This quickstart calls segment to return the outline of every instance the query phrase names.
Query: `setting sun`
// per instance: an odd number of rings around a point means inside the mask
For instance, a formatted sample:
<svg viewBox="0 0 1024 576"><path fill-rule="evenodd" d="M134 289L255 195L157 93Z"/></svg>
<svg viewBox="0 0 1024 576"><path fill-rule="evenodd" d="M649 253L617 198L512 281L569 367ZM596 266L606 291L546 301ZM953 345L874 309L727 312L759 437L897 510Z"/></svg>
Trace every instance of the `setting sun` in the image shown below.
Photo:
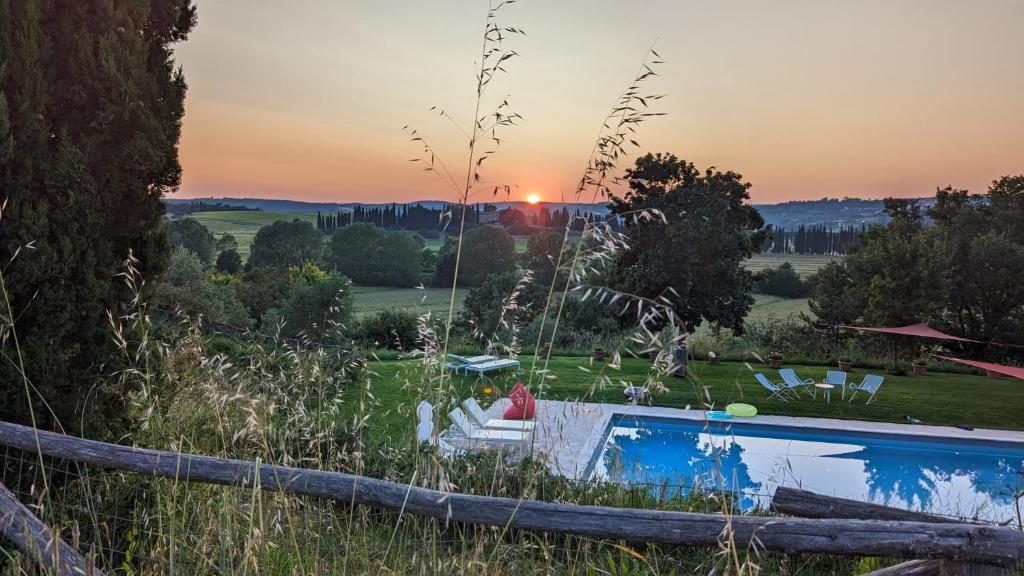
<svg viewBox="0 0 1024 576"><path fill-rule="evenodd" d="M527 198L527 202L530 204L536 204L540 202L540 198L538 194L534 193L531 193Z"/></svg>

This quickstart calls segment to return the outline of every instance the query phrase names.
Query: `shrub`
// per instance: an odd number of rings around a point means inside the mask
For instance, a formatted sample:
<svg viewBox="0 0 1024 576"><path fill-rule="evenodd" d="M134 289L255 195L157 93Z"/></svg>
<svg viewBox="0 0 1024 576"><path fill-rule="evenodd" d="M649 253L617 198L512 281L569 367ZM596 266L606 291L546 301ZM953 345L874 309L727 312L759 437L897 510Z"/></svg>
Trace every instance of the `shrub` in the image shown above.
<svg viewBox="0 0 1024 576"><path fill-rule="evenodd" d="M485 337L493 336L504 316L504 321L510 323L514 320L520 323L526 323L543 310L544 301L547 296L547 289L534 281L520 282L521 278L513 272L491 274L484 280L481 286L470 290L463 304L462 319L471 324L474 331Z"/></svg>
<svg viewBox="0 0 1024 576"><path fill-rule="evenodd" d="M296 281L289 284L288 291L279 308L268 310L264 325L280 326L280 334L289 337L305 336L315 340L337 340L352 316L352 305L351 282L345 277L336 273L330 273L322 278L311 281L301 277Z"/></svg>
<svg viewBox="0 0 1024 576"><path fill-rule="evenodd" d="M241 270L242 266L241 258L237 251L232 249L221 252L216 261L216 266L217 270L228 274L236 274Z"/></svg>
<svg viewBox="0 0 1024 576"><path fill-rule="evenodd" d="M262 324L262 319L267 310L278 307L288 293L289 284L287 275L284 271L265 266L253 268L245 272L237 286L237 292L239 299L247 310L250 316L256 320L258 324Z"/></svg>
<svg viewBox="0 0 1024 576"><path fill-rule="evenodd" d="M381 310L360 319L355 323L354 336L361 344L367 347L382 347L406 351L414 348L418 338L418 318L415 313L405 310L393 309L389 310Z"/></svg>
<svg viewBox="0 0 1024 576"><path fill-rule="evenodd" d="M208 321L228 324L244 327L251 325L250 318L236 296L234 288L227 284L217 284L212 281L205 267L198 257L190 251L179 248L172 254L168 268L157 287L154 302L157 306L167 309L179 310L193 317L201 316Z"/></svg>

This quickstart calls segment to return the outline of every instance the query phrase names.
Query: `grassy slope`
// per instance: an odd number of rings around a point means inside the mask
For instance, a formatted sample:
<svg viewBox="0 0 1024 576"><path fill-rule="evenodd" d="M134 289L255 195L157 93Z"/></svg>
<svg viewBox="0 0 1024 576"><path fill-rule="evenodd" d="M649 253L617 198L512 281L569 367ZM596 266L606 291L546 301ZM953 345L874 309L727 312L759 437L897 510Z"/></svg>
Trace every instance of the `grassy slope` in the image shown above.
<svg viewBox="0 0 1024 576"><path fill-rule="evenodd" d="M718 409L732 402L752 403L764 414L851 419L872 421L905 422L906 415L912 415L929 425L963 425L988 428L1024 430L1024 418L1018 408L1024 401L1024 386L1012 379L989 380L982 376L946 373L930 373L924 376L887 376L876 401L867 407L862 394L852 403L842 401L837 389L831 403L808 397L789 403L767 400L767 392L753 380L754 370L775 377L767 366L725 362L717 368L701 361L690 364L692 378L667 380L668 392L654 394L654 405L682 408L699 406L698 392L704 387ZM579 399L599 402L624 403L620 380L639 384L643 382L650 367L649 361L632 358L624 359L621 370L610 370L600 364L592 366L589 358L559 357L551 359L549 367L555 378L548 381L547 390L541 397L553 399ZM398 413L398 406L410 407L424 396L402 387L405 381L418 382L419 367L417 361L384 361L370 363L374 373L373 390L382 410L375 410L371 425L378 433L403 434L412 432L414 417L409 413ZM517 376L510 371L479 382L473 377L456 377L456 388L462 397L472 394L485 400L483 386L490 383L497 390L509 390ZM828 367L791 366L803 377L822 379ZM596 372L604 368L615 387L595 388ZM868 371L857 369L849 375L849 382L859 382ZM524 367L518 377L527 378L532 358L522 358Z"/></svg>
<svg viewBox="0 0 1024 576"><path fill-rule="evenodd" d="M776 267L785 262L791 263L798 274L804 277L812 274L832 261L840 259L840 257L815 255L783 254L758 254L744 263L745 267L754 272L772 267Z"/></svg>
<svg viewBox="0 0 1024 576"><path fill-rule="evenodd" d="M446 288L397 288L375 287L353 287L355 311L357 315L371 314L379 310L392 309L407 309L418 313L422 313L428 310L447 318L450 302L451 290ZM468 290L460 287L456 292L456 299L455 304L456 310L460 310Z"/></svg>
<svg viewBox="0 0 1024 576"><path fill-rule="evenodd" d="M775 296L755 294L755 303L747 317L748 321L766 317L770 315L779 320L799 320L799 315L802 312L810 315L807 298L795 299L788 299Z"/></svg>

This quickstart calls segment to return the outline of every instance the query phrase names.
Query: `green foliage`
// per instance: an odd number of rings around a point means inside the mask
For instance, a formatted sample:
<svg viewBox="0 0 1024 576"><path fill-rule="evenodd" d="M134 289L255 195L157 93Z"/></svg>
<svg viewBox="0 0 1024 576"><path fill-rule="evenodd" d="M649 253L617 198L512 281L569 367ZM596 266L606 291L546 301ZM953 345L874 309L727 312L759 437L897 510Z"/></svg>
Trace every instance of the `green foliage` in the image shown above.
<svg viewBox="0 0 1024 576"><path fill-rule="evenodd" d="M740 174L708 168L703 174L692 164L669 154L647 155L636 160L635 167L625 173L631 187L622 198L613 198L611 210L626 220L630 248L622 252L609 276L610 286L621 291L653 299L666 298L689 332L706 320L742 332L743 319L753 305L751 273L743 268L743 262L759 250L766 232L763 221L756 209L747 203L750 184L743 181Z"/></svg>
<svg viewBox="0 0 1024 576"><path fill-rule="evenodd" d="M535 280L542 286L551 286L555 280L556 268L563 246L564 236L556 232L545 231L528 236L526 251L523 256L523 263L525 268L533 272ZM565 280L565 274L560 274L558 285L564 288Z"/></svg>
<svg viewBox="0 0 1024 576"><path fill-rule="evenodd" d="M367 223L357 223L342 227L333 234L330 243L330 260L338 272L350 278L356 285L369 286L412 287L418 285L423 261L422 239L405 232L387 231Z"/></svg>
<svg viewBox="0 0 1024 576"><path fill-rule="evenodd" d="M262 324L263 315L270 309L278 307L288 293L289 285L288 276L285 272L269 266L251 268L246 271L237 287L238 297L247 310L250 316L256 320L258 324Z"/></svg>
<svg viewBox="0 0 1024 576"><path fill-rule="evenodd" d="M164 209L162 197L179 186L181 170L177 154L186 84L173 62L171 43L184 40L196 21L190 0L73 3L33 0L0 1L0 189L6 205L0 230L0 259L5 263L4 278L11 308L1 315L14 319L26 377L39 392L35 404L38 426L50 429L57 418L69 427L102 428L122 413L118 391L108 396L99 390L84 401L98 367L108 363L114 351L105 315L129 297L119 273L131 249L139 260L141 276L149 287L166 264L170 250L166 230L160 223ZM4 361L0 373L0 419L19 422L29 421L25 385L18 363ZM12 339L4 337L4 353L13 359ZM14 254L31 241L33 248L8 264Z"/></svg>
<svg viewBox="0 0 1024 576"><path fill-rule="evenodd" d="M289 284L293 284L297 282L302 282L313 283L321 281L327 278L328 274L323 270L314 264L308 262L300 266L291 266L288 270L288 280Z"/></svg>
<svg viewBox="0 0 1024 576"><path fill-rule="evenodd" d="M319 262L323 251L323 236L312 223L303 220L295 219L289 222L277 221L258 230L251 245L247 267L270 266L284 271L291 266L300 266L307 262Z"/></svg>
<svg viewBox="0 0 1024 576"><path fill-rule="evenodd" d="M414 348L418 338L418 317L415 313L405 310L389 309L391 310L380 310L371 315L367 315L359 319L353 332L355 336L362 345L374 348L382 347L406 351Z"/></svg>
<svg viewBox="0 0 1024 576"><path fill-rule="evenodd" d="M233 249L222 251L219 255L216 262L216 267L218 271L230 274L237 274L242 268L241 258L237 251Z"/></svg>
<svg viewBox="0 0 1024 576"><path fill-rule="evenodd" d="M491 337L504 321L508 328L513 322L526 323L543 310L543 305L548 293L546 288L535 282L520 282L520 278L514 271L489 275L480 286L470 290L464 302L462 316L477 332L486 337Z"/></svg>
<svg viewBox="0 0 1024 576"><path fill-rule="evenodd" d="M336 273L331 273L319 279L309 280L300 277L296 282L290 283L287 293L279 308L268 311L264 325L281 326L280 333L285 336L296 337L304 336L317 341L337 340L351 320L353 307L352 303L351 282L345 277Z"/></svg>
<svg viewBox="0 0 1024 576"><path fill-rule="evenodd" d="M216 242L214 235L202 224L193 218L183 218L170 221L168 227L171 244L195 253L204 263L210 263L213 258Z"/></svg>
<svg viewBox="0 0 1024 576"><path fill-rule="evenodd" d="M153 304L163 309L178 310L194 318L202 317L208 321L228 324L245 327L251 324L248 314L237 298L233 286L212 282L205 265L194 253L180 248L173 251L168 268L160 280L154 297Z"/></svg>
<svg viewBox="0 0 1024 576"><path fill-rule="evenodd" d="M856 323L866 305L866 291L856 284L847 266L838 261L829 263L816 274L817 280L812 299L808 303L811 312L821 321L828 324L839 324L850 325Z"/></svg>
<svg viewBox="0 0 1024 576"><path fill-rule="evenodd" d="M776 268L768 268L754 274L754 289L755 293L779 296L785 298L804 298L811 295L815 279L802 280L796 272L790 262L784 262Z"/></svg>
<svg viewBox="0 0 1024 576"><path fill-rule="evenodd" d="M929 212L935 223L935 233L938 237L937 248L945 257L949 280L948 302L942 317L944 323L967 337L984 341L994 340L1024 345L1024 285L1021 281L1021 251L1024 247L1024 176L1006 176L992 183L985 195L973 195L963 190L943 189L938 191L936 203ZM989 346L987 354L999 354Z"/></svg>
<svg viewBox="0 0 1024 576"><path fill-rule="evenodd" d="M457 285L464 287L480 287L489 275L516 271L515 241L501 226L485 225L465 232L463 238ZM439 251L438 263L433 282L435 286L442 287L451 286L455 275L455 264L458 247L456 239L448 238Z"/></svg>
<svg viewBox="0 0 1024 576"><path fill-rule="evenodd" d="M216 248L218 252L235 251L237 252L239 247L237 240L232 234L225 234L216 241Z"/></svg>

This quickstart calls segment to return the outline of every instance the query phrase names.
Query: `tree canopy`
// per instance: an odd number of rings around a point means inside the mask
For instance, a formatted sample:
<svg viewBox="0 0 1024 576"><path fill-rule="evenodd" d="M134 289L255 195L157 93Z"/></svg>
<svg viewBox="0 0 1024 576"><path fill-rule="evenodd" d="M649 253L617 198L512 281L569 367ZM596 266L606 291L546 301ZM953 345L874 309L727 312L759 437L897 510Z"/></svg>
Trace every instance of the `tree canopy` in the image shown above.
<svg viewBox="0 0 1024 576"><path fill-rule="evenodd" d="M253 267L268 266L283 270L291 266L301 266L307 262L319 262L323 252L323 236L311 223L297 219L290 221L277 221L258 230L250 247L250 254L247 265Z"/></svg>
<svg viewBox="0 0 1024 576"><path fill-rule="evenodd" d="M533 272L535 281L541 285L550 287L555 278L556 268L563 247L564 235L555 232L545 231L529 236L525 253L523 257L523 263L525 268ZM558 290L564 289L565 274L561 274ZM567 259L571 254L563 256Z"/></svg>
<svg viewBox="0 0 1024 576"><path fill-rule="evenodd" d="M192 252L204 263L208 263L212 261L217 244L216 239L207 227L193 218L181 218L168 223L169 237L172 245L183 248Z"/></svg>
<svg viewBox="0 0 1024 576"><path fill-rule="evenodd" d="M144 2L52 2L40 0L0 1L0 184L6 204L0 235L0 259L6 263L20 250L18 258L3 271L11 308L3 313L18 333L26 377L39 392L34 405L40 428L50 428L55 418L67 425L105 426L117 421L122 393L86 397L96 373L94 368L107 362L114 351L105 315L130 298L120 274L131 249L139 262L139 272L148 288L166 264L170 251L166 228L160 224L164 209L162 197L179 186L181 171L177 151L186 85L172 58L172 44L184 40L197 21L191 0L151 0ZM20 366L4 361L0 370L0 419L25 422L29 416ZM4 337L5 349L13 341Z"/></svg>
<svg viewBox="0 0 1024 576"><path fill-rule="evenodd" d="M491 225L485 225L467 231L463 234L462 251L459 268L457 285L463 287L477 287L482 285L488 275L516 271L515 241L502 227ZM439 251L438 262L434 277L434 285L442 287L452 286L455 274L455 265L458 248L457 240L449 237Z"/></svg>
<svg viewBox="0 0 1024 576"><path fill-rule="evenodd" d="M766 233L763 220L755 208L748 204L750 186L738 173L708 168L702 173L694 165L672 154L646 154L636 160L635 166L625 173L630 187L623 197L613 197L610 209L625 220L630 247L621 253L608 277L610 288L648 298L666 298L687 330L692 330L706 320L742 332L744 319L754 301L751 295L752 275L741 264L760 249Z"/></svg>
<svg viewBox="0 0 1024 576"><path fill-rule="evenodd" d="M357 285L370 286L412 287L419 284L422 259L422 241L407 232L384 230L368 223L357 223L339 228L331 237L329 259L338 272L348 277Z"/></svg>

